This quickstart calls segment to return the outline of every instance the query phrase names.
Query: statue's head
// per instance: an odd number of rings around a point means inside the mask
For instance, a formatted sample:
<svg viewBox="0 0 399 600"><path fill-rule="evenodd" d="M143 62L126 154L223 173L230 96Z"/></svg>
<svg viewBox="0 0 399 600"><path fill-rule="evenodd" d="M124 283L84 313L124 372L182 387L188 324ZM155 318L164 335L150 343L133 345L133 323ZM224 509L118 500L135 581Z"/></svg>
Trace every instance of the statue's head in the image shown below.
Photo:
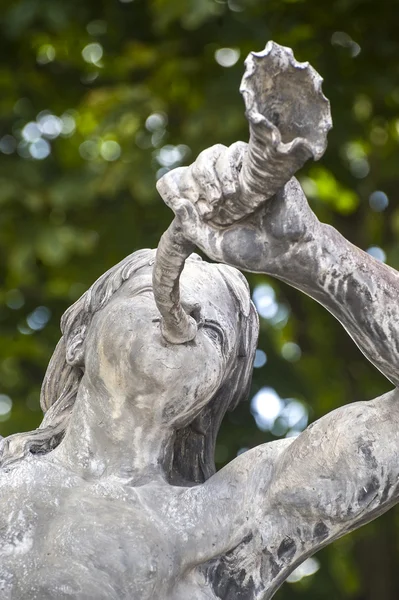
<svg viewBox="0 0 399 600"><path fill-rule="evenodd" d="M110 395L117 393L132 405L139 417L153 410L154 421L171 430L175 436L173 468L170 474L171 480L203 481L214 472L213 454L217 432L226 410L233 408L248 395L258 331L258 321L256 311L250 300L248 285L241 273L231 267L203 262L196 254L187 260L180 282L181 299L184 308L193 314L200 325L195 340L186 344L172 345L163 339L160 328L160 318L152 291L152 267L155 257L154 250L142 250L132 254L99 278L81 298L67 310L61 321L62 337L49 364L42 388L41 403L45 416L42 424L37 431L12 436L3 441L3 452L0 463L5 465L31 453L47 453L59 444L67 429L74 403L84 374L86 381L100 383ZM133 403L137 397L141 398L139 407ZM159 400L154 404L154 392Z"/></svg>

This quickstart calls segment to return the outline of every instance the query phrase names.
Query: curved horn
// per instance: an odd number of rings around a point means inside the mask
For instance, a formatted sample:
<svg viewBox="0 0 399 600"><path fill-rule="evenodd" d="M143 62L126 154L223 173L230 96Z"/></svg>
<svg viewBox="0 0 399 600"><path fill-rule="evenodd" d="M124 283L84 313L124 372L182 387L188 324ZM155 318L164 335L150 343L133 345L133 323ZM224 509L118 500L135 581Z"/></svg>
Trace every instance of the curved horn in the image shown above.
<svg viewBox="0 0 399 600"><path fill-rule="evenodd" d="M298 169L310 158L317 160L323 155L327 145L327 134L332 125L329 101L321 91L322 77L307 63L296 62L291 49L270 41L262 52L250 54L245 61L246 67L240 89L244 99L250 132L250 139L240 174L241 193L231 199L222 199L222 203L209 204L203 198L204 217L207 221L221 227L229 225L253 212L287 183ZM153 288L156 301L163 318L162 333L169 342L179 344L195 338L197 328L195 320L185 312L180 302L179 281L185 260L193 250L193 246L184 240L175 220L162 237L158 248L153 275Z"/></svg>
<svg viewBox="0 0 399 600"><path fill-rule="evenodd" d="M181 304L179 286L180 277L185 261L194 250L194 246L185 240L179 230L175 219L162 236L158 246L153 272L153 289L157 306L162 316L161 329L162 334L167 341L174 344L180 344L193 340L197 332L197 324L193 317L187 314Z"/></svg>

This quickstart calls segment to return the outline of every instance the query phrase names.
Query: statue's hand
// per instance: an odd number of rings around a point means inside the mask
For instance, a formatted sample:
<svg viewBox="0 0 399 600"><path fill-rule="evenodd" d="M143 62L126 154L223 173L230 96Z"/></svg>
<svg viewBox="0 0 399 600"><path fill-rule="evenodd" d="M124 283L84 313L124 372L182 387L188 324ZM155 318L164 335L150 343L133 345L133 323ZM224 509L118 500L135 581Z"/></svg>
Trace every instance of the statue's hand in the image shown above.
<svg viewBox="0 0 399 600"><path fill-rule="evenodd" d="M320 224L308 204L305 196L297 180L293 178L273 197L267 200L253 214L229 226L222 227L213 223L212 218L215 206L222 207L224 202L234 202L235 198L239 199L241 194L239 176L247 144L238 142L227 148L222 145L216 145L202 152L193 165L176 169L166 174L158 181L157 188L167 205L175 212L182 235L198 247L213 260L226 263L248 271L269 273L277 276L284 273L287 264L293 267L292 261L300 257L300 248L314 236Z"/></svg>

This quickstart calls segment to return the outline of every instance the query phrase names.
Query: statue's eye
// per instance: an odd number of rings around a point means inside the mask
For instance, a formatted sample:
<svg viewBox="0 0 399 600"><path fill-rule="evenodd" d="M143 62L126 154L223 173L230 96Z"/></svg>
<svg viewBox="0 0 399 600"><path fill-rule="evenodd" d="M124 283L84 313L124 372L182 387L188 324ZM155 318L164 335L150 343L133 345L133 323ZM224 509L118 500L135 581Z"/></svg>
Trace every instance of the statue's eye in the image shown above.
<svg viewBox="0 0 399 600"><path fill-rule="evenodd" d="M222 342L222 338L221 334L216 331L215 329L206 327L205 330L206 333L209 338L216 342Z"/></svg>
<svg viewBox="0 0 399 600"><path fill-rule="evenodd" d="M205 320L203 327L204 331L209 338L220 347L224 348L225 344L225 338L224 333L222 329L219 324L210 320Z"/></svg>

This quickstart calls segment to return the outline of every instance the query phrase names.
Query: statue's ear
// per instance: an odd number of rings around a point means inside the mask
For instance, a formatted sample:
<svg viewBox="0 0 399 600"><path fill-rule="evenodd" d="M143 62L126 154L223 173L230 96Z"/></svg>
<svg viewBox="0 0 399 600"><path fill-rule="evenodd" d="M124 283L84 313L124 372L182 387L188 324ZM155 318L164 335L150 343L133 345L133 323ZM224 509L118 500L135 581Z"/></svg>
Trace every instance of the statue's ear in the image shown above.
<svg viewBox="0 0 399 600"><path fill-rule="evenodd" d="M66 362L71 366L77 366L84 367L84 346L86 326L81 326L70 332L67 337L66 344Z"/></svg>

